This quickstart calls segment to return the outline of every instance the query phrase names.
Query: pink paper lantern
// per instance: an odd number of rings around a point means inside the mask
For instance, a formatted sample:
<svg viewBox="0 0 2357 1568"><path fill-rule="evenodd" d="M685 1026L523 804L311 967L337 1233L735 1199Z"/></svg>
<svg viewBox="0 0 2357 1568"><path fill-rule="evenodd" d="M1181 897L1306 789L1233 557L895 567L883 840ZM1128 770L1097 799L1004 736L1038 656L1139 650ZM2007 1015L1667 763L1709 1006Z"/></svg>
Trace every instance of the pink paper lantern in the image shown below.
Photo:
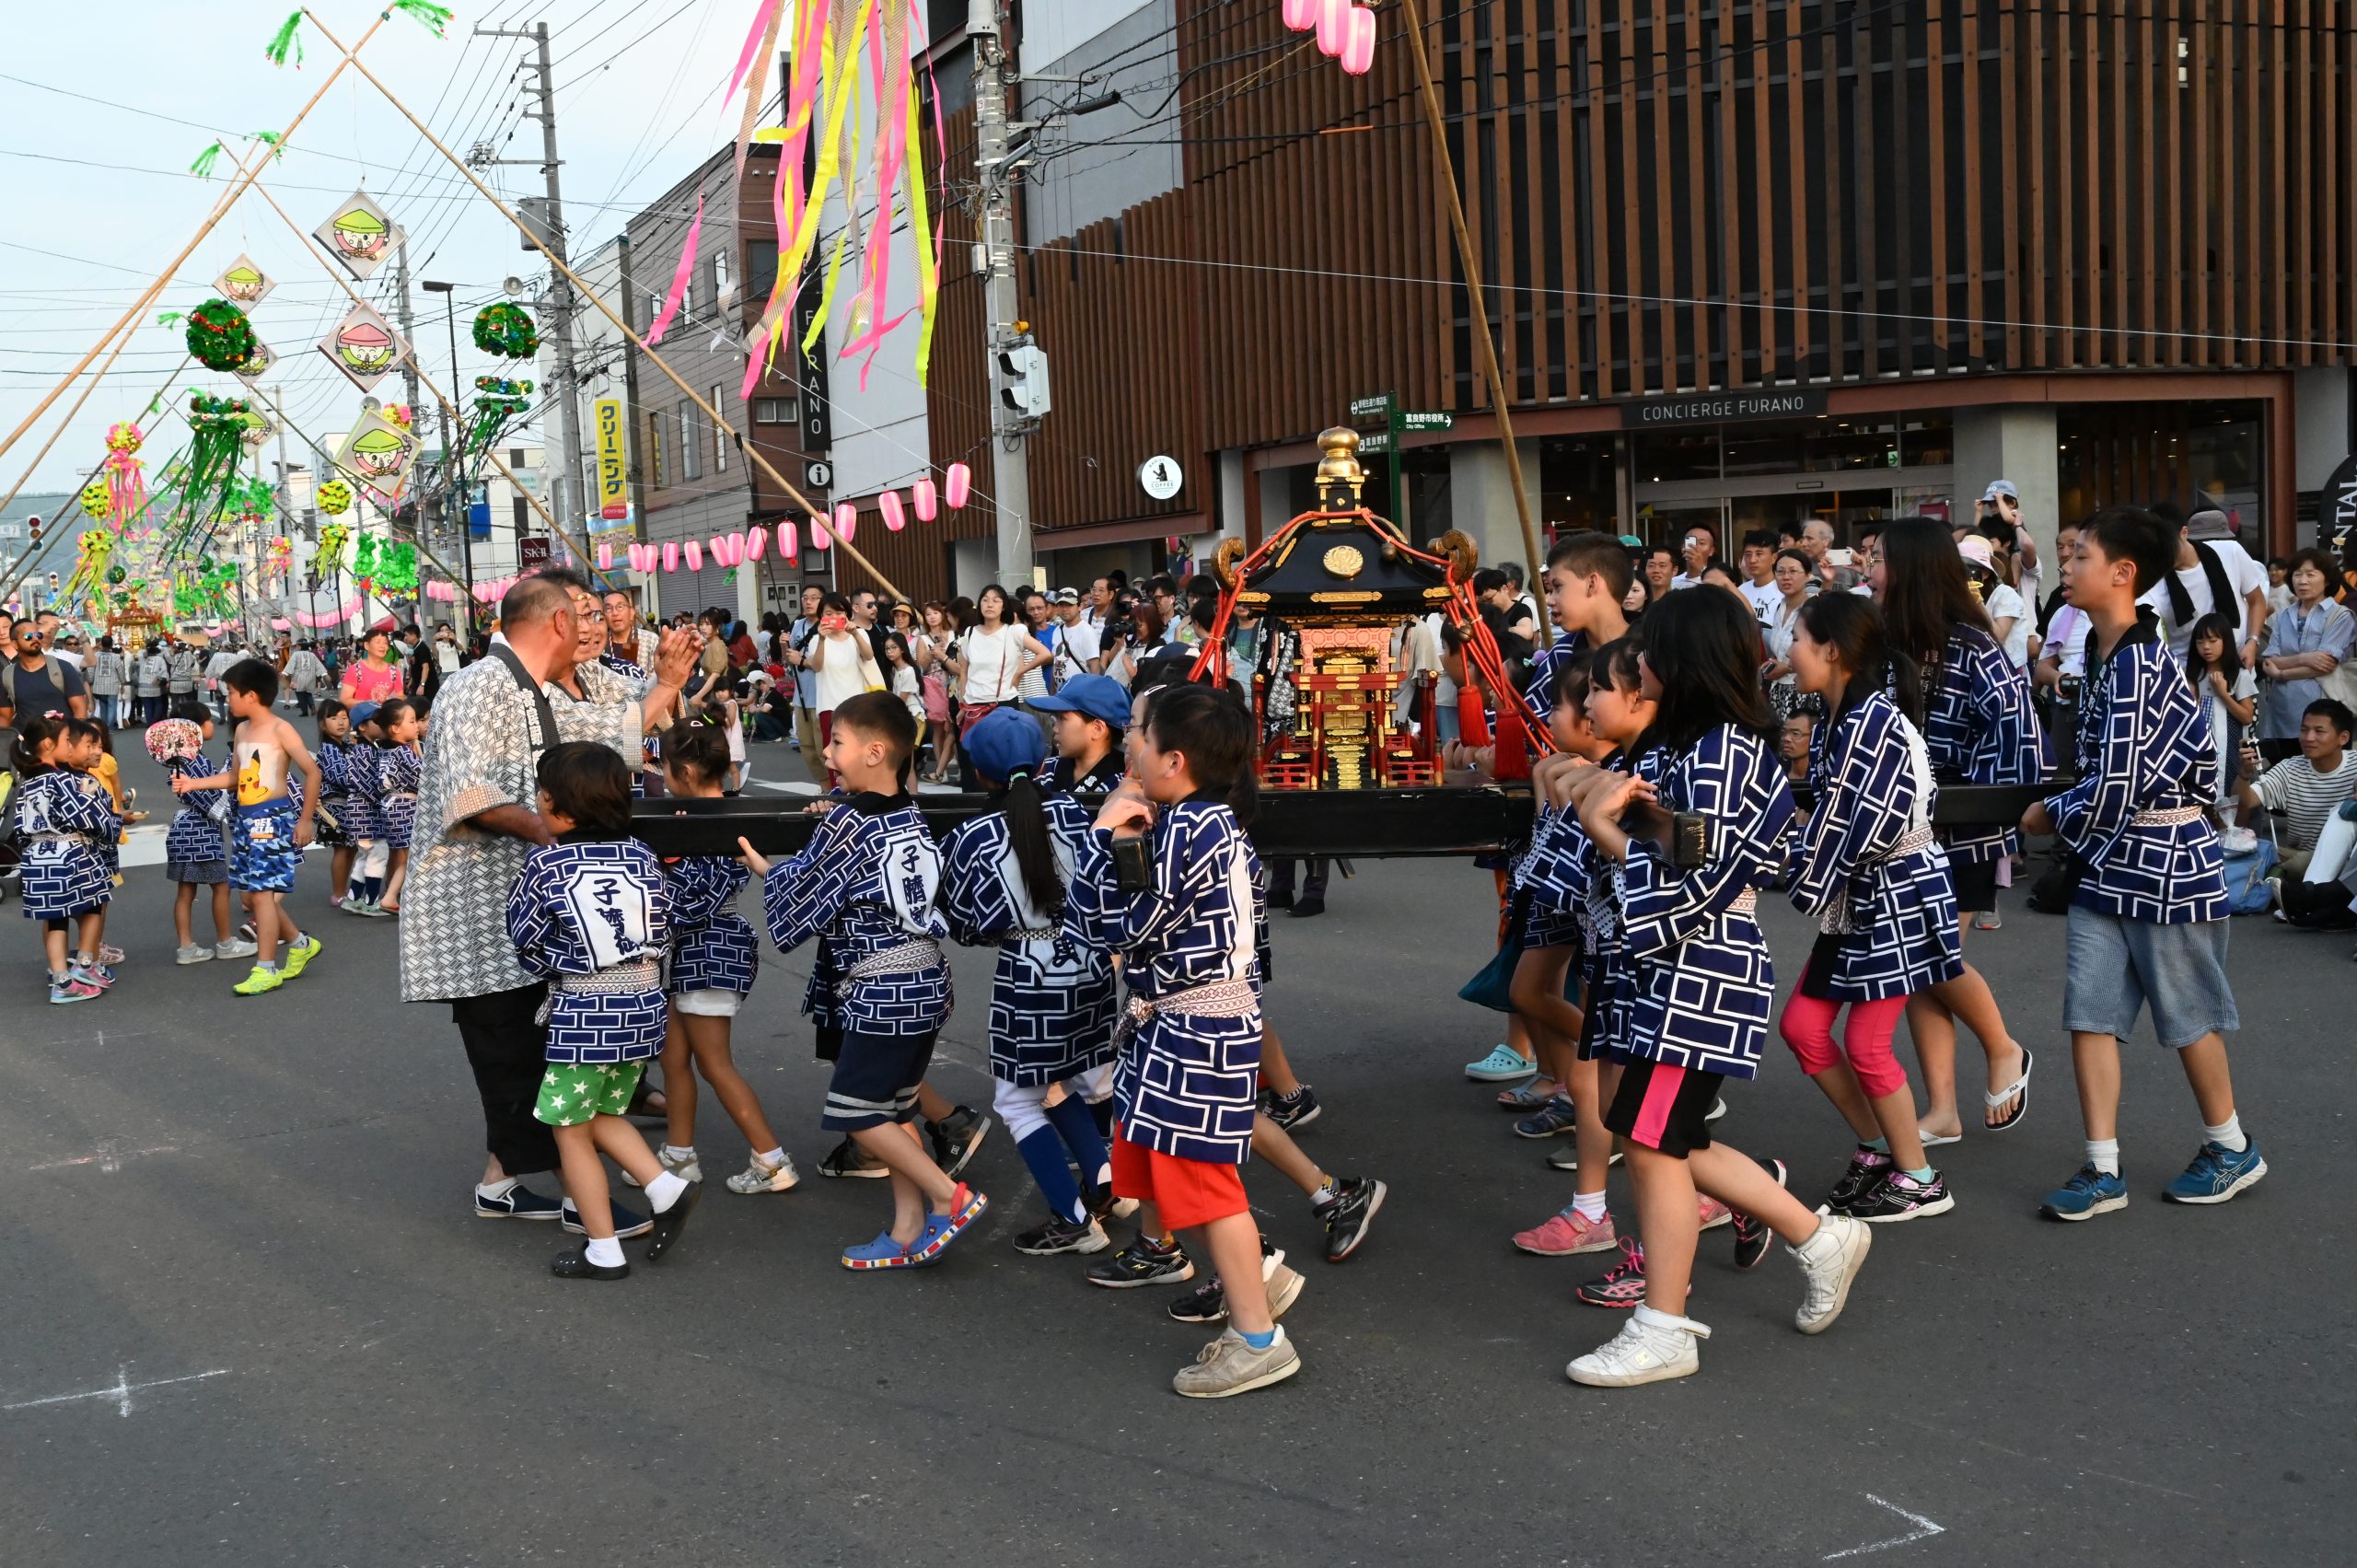
<svg viewBox="0 0 2357 1568"><path fill-rule="evenodd" d="M1320 0L1283 0L1282 16L1284 25L1295 31L1308 31L1316 26L1320 9Z"/></svg>
<svg viewBox="0 0 2357 1568"><path fill-rule="evenodd" d="M664 541L662 548L662 567L665 572L675 572L679 569L679 552L678 541Z"/></svg>
<svg viewBox="0 0 2357 1568"><path fill-rule="evenodd" d="M1349 27L1341 60L1343 70L1349 75L1364 75L1370 69L1376 39L1377 22L1374 11L1354 6L1349 12Z"/></svg>
<svg viewBox="0 0 2357 1568"><path fill-rule="evenodd" d="M926 522L934 521L937 514L937 494L934 481L929 477L917 479L912 487L913 508L919 520Z"/></svg>
<svg viewBox="0 0 2357 1568"><path fill-rule="evenodd" d="M814 515L809 520L812 550L823 552L831 547L831 538L825 517Z"/></svg>
<svg viewBox="0 0 2357 1568"><path fill-rule="evenodd" d="M612 550L610 542L600 542L597 548L598 565L600 571L610 571L612 563Z"/></svg>
<svg viewBox="0 0 2357 1568"><path fill-rule="evenodd" d="M783 519L777 527L776 540L780 553L784 560L790 564L797 560L799 550L799 528L791 519Z"/></svg>
<svg viewBox="0 0 2357 1568"><path fill-rule="evenodd" d="M746 534L746 554L752 561L759 562L766 552L768 533L766 528L757 524Z"/></svg>
<svg viewBox="0 0 2357 1568"><path fill-rule="evenodd" d="M845 543L851 542L854 537L858 519L858 513L854 505L849 502L838 503L833 514L833 530L836 540Z"/></svg>
<svg viewBox="0 0 2357 1568"><path fill-rule="evenodd" d="M745 531L735 531L729 537L730 555L729 563L732 567L741 565L747 558L748 536Z"/></svg>
<svg viewBox="0 0 2357 1568"><path fill-rule="evenodd" d="M962 508L968 501L971 485L971 471L970 466L961 461L951 463L946 471L944 496L946 505L953 510Z"/></svg>
<svg viewBox="0 0 2357 1568"><path fill-rule="evenodd" d="M903 504L898 491L886 491L877 498L883 521L888 531L898 532L903 528L906 521Z"/></svg>
<svg viewBox="0 0 2357 1568"><path fill-rule="evenodd" d="M706 555L716 564L726 567L731 564L728 555L726 535L714 535L705 546Z"/></svg>
<svg viewBox="0 0 2357 1568"><path fill-rule="evenodd" d="M681 552L688 569L692 572L700 572L702 567L702 551L699 541L690 539L683 542Z"/></svg>
<svg viewBox="0 0 2357 1568"><path fill-rule="evenodd" d="M1351 0L1321 0L1316 22L1317 46L1321 53L1330 58L1340 57L1347 41L1351 26L1350 14L1353 7Z"/></svg>

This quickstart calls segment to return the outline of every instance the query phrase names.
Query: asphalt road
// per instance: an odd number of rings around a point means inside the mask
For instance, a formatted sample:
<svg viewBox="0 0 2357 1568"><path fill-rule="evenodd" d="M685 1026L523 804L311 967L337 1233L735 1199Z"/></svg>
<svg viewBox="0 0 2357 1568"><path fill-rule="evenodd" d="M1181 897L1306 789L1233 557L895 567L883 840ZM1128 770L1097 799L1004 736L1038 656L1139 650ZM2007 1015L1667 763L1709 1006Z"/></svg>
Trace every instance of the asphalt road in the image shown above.
<svg viewBox="0 0 2357 1568"><path fill-rule="evenodd" d="M2061 923L2020 911L1971 944L2025 1039L2049 1047L2024 1127L1948 1150L1953 1214L1882 1232L1843 1320L1821 1339L1792 1331L1800 1279L1780 1249L1756 1275L1731 1271L1724 1231L1707 1237L1692 1312L1713 1328L1697 1378L1633 1391L1576 1388L1562 1367L1620 1326L1568 1295L1604 1260L1524 1258L1505 1239L1568 1200L1569 1186L1457 1071L1498 1035L1454 990L1485 958L1489 877L1461 864L1367 863L1319 921L1280 921L1271 1014L1328 1109L1303 1144L1337 1172L1380 1174L1393 1193L1362 1254L1341 1268L1307 1260L1308 1290L1288 1318L1306 1368L1280 1388L1213 1404L1176 1399L1167 1380L1208 1335L1163 1317L1169 1292L1092 1289L1077 1259L1026 1260L1008 1242L1038 1216L1021 1162L995 1132L974 1167L995 1203L981 1235L930 1273L854 1277L834 1257L877 1229L881 1184L807 1179L794 1193L744 1199L719 1187L744 1144L710 1102L699 1140L713 1191L675 1257L615 1286L552 1280L555 1228L471 1217L481 1125L447 1010L397 1003L392 926L327 913L322 872L301 885L327 952L287 991L247 1001L227 991L241 964L175 969L161 871L137 867L114 904L110 935L132 954L114 994L72 1010L43 1006L32 931L0 911L0 1156L16 1201L0 1234L0 1564L1256 1562L1808 1563L1860 1553L1891 1564L2345 1563L2352 1450L2348 1210L2329 1177L2351 1155L2342 1087L2352 984L2348 941L2238 922L2233 960L2247 1028L2234 1043L2244 1118L2273 1166L2258 1190L2218 1210L2157 1201L2200 1135L2179 1074L2148 1039L2130 1057L2122 1144L2134 1202L2083 1227L2039 1222L2035 1202L2081 1156L2059 1019ZM769 954L737 1051L807 1173L831 1143L815 1125L824 1078L797 1015L804 965ZM1732 1089L1726 1141L1791 1160L1805 1191L1830 1183L1847 1150L1839 1121L1776 1046L1759 1082ZM988 955L967 953L938 1081L982 1104ZM1319 1234L1294 1190L1257 1168L1249 1185L1277 1243L1314 1260ZM1780 901L1768 900L1788 981L1809 938Z"/></svg>

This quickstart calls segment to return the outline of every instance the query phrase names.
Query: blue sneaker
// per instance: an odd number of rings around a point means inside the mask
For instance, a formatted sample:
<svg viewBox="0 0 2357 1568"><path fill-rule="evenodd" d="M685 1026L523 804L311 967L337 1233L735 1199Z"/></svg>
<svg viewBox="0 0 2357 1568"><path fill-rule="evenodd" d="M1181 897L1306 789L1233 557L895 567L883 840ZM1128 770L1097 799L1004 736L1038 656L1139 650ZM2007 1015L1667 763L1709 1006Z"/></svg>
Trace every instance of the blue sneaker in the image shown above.
<svg viewBox="0 0 2357 1568"><path fill-rule="evenodd" d="M570 1214L569 1206L553 1198L542 1195L517 1184L497 1198L486 1197L479 1188L474 1195L475 1214L480 1217L502 1219L554 1220L563 1213Z"/></svg>
<svg viewBox="0 0 2357 1568"><path fill-rule="evenodd" d="M1559 1095L1550 1098L1532 1115L1520 1119L1514 1125L1513 1130L1517 1136L1537 1140L1575 1132L1576 1118L1573 1103L1567 1098Z"/></svg>
<svg viewBox="0 0 2357 1568"><path fill-rule="evenodd" d="M2167 1185L2163 1195L2170 1202L2191 1204L2223 1204L2266 1175L2268 1167L2254 1141L2238 1153L2215 1143L2204 1143L2187 1169Z"/></svg>
<svg viewBox="0 0 2357 1568"><path fill-rule="evenodd" d="M888 1228L870 1242L846 1248L841 1256L842 1266L853 1271L867 1271L911 1267L913 1261L911 1249L895 1239Z"/></svg>
<svg viewBox="0 0 2357 1568"><path fill-rule="evenodd" d="M610 1204L617 1239L628 1239L644 1236L655 1227L653 1220L619 1203ZM567 1233L586 1235L575 1204L568 1197L562 1204L560 1227Z"/></svg>
<svg viewBox="0 0 2357 1568"><path fill-rule="evenodd" d="M1486 1057L1465 1065L1464 1072L1469 1079L1486 1081L1509 1081L1532 1075L1537 1070L1535 1063L1526 1060L1501 1042Z"/></svg>
<svg viewBox="0 0 2357 1568"><path fill-rule="evenodd" d="M2048 1195L2038 1211L2047 1218L2062 1221L2081 1221L2126 1206L2129 1199L2123 1178L2119 1175L2101 1172L2090 1164L2082 1167L2066 1184Z"/></svg>

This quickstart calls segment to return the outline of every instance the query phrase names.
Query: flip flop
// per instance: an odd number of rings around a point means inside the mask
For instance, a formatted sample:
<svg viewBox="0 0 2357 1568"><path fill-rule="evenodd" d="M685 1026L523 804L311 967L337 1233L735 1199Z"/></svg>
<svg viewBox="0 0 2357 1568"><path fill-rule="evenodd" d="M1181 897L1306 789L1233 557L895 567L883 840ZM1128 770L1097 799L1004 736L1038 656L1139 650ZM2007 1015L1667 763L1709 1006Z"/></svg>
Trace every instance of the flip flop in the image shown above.
<svg viewBox="0 0 2357 1568"><path fill-rule="evenodd" d="M1962 1143L1962 1134L1937 1134L1919 1127L1919 1136L1923 1147L1930 1148Z"/></svg>
<svg viewBox="0 0 2357 1568"><path fill-rule="evenodd" d="M1987 1124L1987 1130L1993 1132L2005 1131L2017 1124L2026 1113L2028 1103L2028 1087L2035 1059L2028 1047L2022 1046L2022 1066L2019 1077L2011 1085L1997 1092L1984 1094L1984 1101L1987 1108L1994 1109L2018 1094L2019 1099L2012 1114L2001 1121Z"/></svg>

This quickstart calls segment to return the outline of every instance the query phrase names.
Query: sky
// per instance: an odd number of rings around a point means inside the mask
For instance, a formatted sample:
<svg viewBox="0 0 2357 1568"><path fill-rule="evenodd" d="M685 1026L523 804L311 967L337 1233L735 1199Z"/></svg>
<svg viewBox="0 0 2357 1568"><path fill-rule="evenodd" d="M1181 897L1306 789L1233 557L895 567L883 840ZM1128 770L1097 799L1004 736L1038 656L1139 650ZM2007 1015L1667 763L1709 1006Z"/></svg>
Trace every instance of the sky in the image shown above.
<svg viewBox="0 0 2357 1568"><path fill-rule="evenodd" d="M336 64L336 51L307 22L303 67L273 68L262 53L291 0L121 0L109 6L11 6L10 48L0 61L0 435L13 429L183 247L226 189L226 157L207 181L187 168L216 136L237 152L255 130L282 131ZM474 27L551 27L563 184L574 254L586 256L734 133L737 110L723 102L726 82L756 8L755 0L487 0L459 7L442 41L401 13L386 22L361 58L456 153L484 141L532 164L481 171L503 199L542 191L540 124L528 119L530 40L474 38ZM306 233L362 186L408 231L412 278L456 283L459 388L498 365L472 349L469 322L511 274L544 283L547 263L356 71L345 70L261 181ZM244 252L279 285L253 314L256 330L281 359L262 388L281 388L292 426L315 437L350 425L363 395L313 347L351 308L317 248L300 241L258 193L250 192L198 247L141 318L127 349L32 473L28 490L71 491L103 456L106 426L138 416L183 359L182 330L155 325L157 310L188 310L215 294L211 281ZM6 494L88 382L85 375L0 459L0 494ZM414 290L418 347L426 373L450 389L442 297ZM346 0L315 0L315 8L347 45L367 29L378 7ZM240 394L243 383L192 364L180 387ZM391 319L392 266L354 286ZM185 427L168 420L145 455L158 463L180 445ZM375 395L399 398L401 380L389 376Z"/></svg>

